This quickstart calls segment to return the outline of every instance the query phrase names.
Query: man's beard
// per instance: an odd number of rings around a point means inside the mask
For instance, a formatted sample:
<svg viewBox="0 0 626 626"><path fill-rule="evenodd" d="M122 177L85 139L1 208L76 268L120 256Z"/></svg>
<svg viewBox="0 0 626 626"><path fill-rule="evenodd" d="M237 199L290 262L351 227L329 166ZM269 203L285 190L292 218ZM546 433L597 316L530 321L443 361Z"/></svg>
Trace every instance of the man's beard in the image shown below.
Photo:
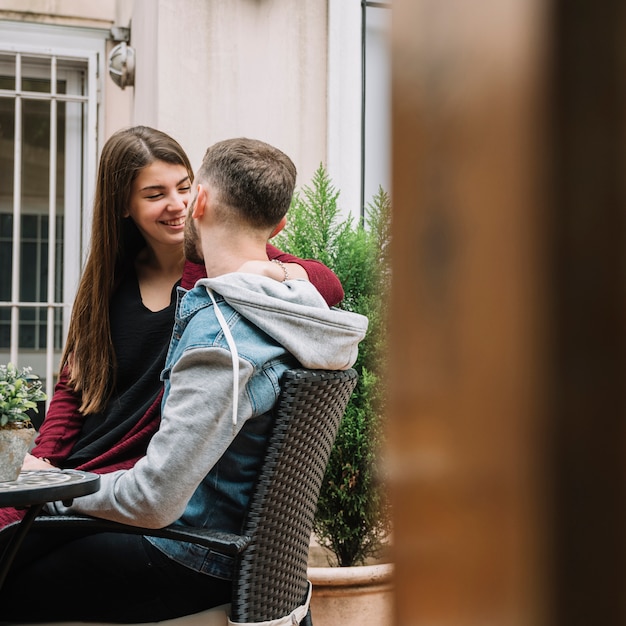
<svg viewBox="0 0 626 626"><path fill-rule="evenodd" d="M185 223L184 238L184 254L186 259L194 263L203 264L204 260L199 248L199 236L193 219L191 216L191 209L190 209Z"/></svg>

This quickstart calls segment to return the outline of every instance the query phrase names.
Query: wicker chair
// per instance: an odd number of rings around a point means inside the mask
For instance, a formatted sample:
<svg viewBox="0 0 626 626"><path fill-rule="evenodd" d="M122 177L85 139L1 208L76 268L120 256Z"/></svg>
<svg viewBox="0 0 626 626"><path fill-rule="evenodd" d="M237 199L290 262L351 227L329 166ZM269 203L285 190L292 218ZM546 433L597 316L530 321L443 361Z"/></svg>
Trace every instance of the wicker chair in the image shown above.
<svg viewBox="0 0 626 626"><path fill-rule="evenodd" d="M354 370L336 371L293 369L285 372L281 385L281 394L276 407L276 421L270 440L267 455L246 516L242 536L171 527L155 531L84 517L41 516L33 523L40 529L67 528L72 525L82 528L90 526L97 530L127 532L165 536L206 545L237 556L231 604L181 618L159 622L164 625L208 626L226 625L228 612L233 623L257 623L289 617L285 623L312 626L307 597L310 593L307 571L308 550L316 506L329 455L348 401L357 381L357 374Z"/></svg>

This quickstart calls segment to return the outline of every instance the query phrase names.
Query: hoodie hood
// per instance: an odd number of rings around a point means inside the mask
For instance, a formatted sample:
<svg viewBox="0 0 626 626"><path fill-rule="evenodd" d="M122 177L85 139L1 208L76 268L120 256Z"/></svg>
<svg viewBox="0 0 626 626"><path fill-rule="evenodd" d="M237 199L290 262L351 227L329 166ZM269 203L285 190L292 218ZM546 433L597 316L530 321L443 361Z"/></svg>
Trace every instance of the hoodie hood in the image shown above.
<svg viewBox="0 0 626 626"><path fill-rule="evenodd" d="M232 273L213 278L203 278L195 284L218 294L235 310L253 323L282 345L305 367L315 369L329 369L342 370L350 368L355 362L358 354L358 343L364 338L369 320L363 315L329 307L312 284L304 280L290 280L282 283L259 275L240 273Z"/></svg>

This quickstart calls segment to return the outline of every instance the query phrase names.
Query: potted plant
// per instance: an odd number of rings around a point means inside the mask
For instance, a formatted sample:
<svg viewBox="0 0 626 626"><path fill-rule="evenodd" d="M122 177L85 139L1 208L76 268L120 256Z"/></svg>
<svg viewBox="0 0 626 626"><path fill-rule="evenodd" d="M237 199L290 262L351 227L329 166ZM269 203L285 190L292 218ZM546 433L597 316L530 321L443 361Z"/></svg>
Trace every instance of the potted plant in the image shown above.
<svg viewBox="0 0 626 626"><path fill-rule="evenodd" d="M36 432L31 422L29 411L38 412L37 402L45 400L47 395L43 392L40 379L33 374L31 367L25 367L20 370L11 363L4 365L0 365L0 481L9 481L14 480L18 477L25 455L33 441Z"/></svg>
<svg viewBox="0 0 626 626"><path fill-rule="evenodd" d="M366 315L369 320L368 332L359 347L359 356L354 366L359 375L359 381L348 405L333 448L323 483L314 523L315 541L326 551L328 567L309 567L309 577L313 583L312 613L315 625L336 624L386 624L391 603L391 565L371 565L368 560L378 556L386 546L390 530L390 512L379 464L383 443L383 419L385 404L383 377L386 365L387 309L390 280L390 230L391 208L388 194L381 188L366 208L363 224L351 216L341 221L338 205L339 192L334 188L324 167L320 165L313 178L311 186L305 186L295 194L288 216L288 225L276 238L276 246L302 258L316 258L332 269L341 281L346 295L339 307ZM344 598L340 600L337 579L348 579L351 596L369 594L370 590L355 592L355 584L363 579L375 583L377 590L386 592L383 609L373 609L361 600L358 608L350 607ZM321 607L322 594L328 607Z"/></svg>

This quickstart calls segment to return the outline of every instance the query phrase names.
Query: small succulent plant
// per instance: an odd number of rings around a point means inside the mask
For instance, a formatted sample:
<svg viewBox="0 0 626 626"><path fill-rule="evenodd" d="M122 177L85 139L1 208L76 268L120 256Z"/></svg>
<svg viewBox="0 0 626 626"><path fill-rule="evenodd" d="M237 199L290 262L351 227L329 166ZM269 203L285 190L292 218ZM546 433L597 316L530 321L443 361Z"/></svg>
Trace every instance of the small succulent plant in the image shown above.
<svg viewBox="0 0 626 626"><path fill-rule="evenodd" d="M32 374L32 368L26 366L20 370L11 363L4 365L0 365L0 428L10 426L30 427L31 419L27 411L32 410L38 413L37 402L45 400L48 396L43 392L41 381L37 375Z"/></svg>

